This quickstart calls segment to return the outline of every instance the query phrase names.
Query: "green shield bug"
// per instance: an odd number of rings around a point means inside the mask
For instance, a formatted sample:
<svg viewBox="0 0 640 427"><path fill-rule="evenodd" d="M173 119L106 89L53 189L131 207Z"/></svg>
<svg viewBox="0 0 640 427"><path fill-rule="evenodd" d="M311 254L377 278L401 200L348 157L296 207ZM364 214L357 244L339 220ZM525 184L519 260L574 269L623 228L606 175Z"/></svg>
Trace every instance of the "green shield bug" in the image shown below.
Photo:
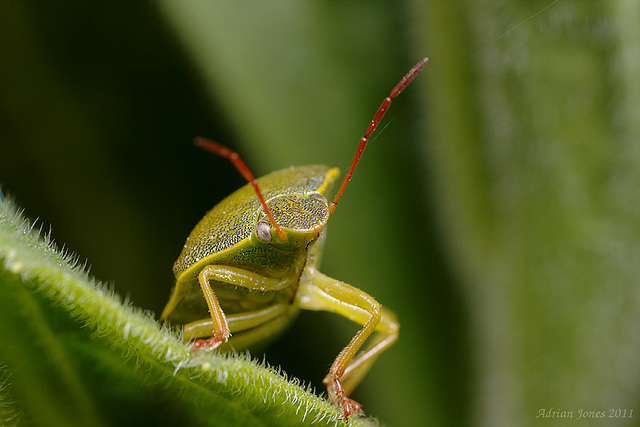
<svg viewBox="0 0 640 427"><path fill-rule="evenodd" d="M361 139L352 162L332 202L328 202L329 193L339 173L338 169L321 166L291 167L256 179L237 153L215 142L197 138L196 145L230 160L249 183L223 200L207 213L191 232L173 268L177 281L170 299L160 318L182 327L185 340L195 340L192 350L227 349L241 349L265 339L283 329L300 309L329 311L339 314L363 326L336 358L324 380L331 401L342 408L344 419L361 407L347 396L361 380L378 356L398 339L399 325L395 316L364 291L320 273L318 269L324 238L323 228L334 211L350 179L367 143L391 103L425 66L428 59L424 58L410 70L383 101ZM375 332L368 346L358 353L362 345Z"/></svg>

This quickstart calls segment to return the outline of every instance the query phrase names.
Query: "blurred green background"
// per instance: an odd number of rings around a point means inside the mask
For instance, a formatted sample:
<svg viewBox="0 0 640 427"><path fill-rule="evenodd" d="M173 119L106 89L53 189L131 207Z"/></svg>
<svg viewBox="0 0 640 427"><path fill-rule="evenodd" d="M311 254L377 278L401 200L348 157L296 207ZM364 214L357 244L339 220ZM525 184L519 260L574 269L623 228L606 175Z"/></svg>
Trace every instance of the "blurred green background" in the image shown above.
<svg viewBox="0 0 640 427"><path fill-rule="evenodd" d="M40 224L53 227L53 238L91 264L91 273L139 306L159 314L173 286L171 267L192 227L215 203L244 183L241 176L226 162L193 147L193 136L209 137L238 150L257 176L292 165L321 163L346 168L373 113L395 83L424 55L432 59L418 79L395 101L362 160L330 224L323 264L324 273L363 289L397 313L401 323L401 340L380 358L353 397L388 425L481 426L566 425L567 419L544 418L539 411L603 411L606 418L580 421L582 425L638 425L639 408L640 232L640 2L559 1L536 16L551 1L284 2L0 2L0 186ZM266 351L266 360L319 389L327 367L357 329L345 319L322 313L303 313L292 329ZM635 411L632 419L616 418L616 409Z"/></svg>

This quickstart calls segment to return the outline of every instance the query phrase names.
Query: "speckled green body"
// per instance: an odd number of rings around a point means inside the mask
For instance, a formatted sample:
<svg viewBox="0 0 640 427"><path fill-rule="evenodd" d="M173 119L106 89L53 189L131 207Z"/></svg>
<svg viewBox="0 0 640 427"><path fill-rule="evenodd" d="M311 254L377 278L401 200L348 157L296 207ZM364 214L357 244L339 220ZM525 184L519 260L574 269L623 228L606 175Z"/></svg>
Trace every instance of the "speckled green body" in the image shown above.
<svg viewBox="0 0 640 427"><path fill-rule="evenodd" d="M259 241L254 234L254 228L264 213L251 185L247 184L224 199L205 215L190 234L173 268L176 279L176 287L162 317L174 324L183 324L209 317L209 312L198 281L198 274L205 266L215 264L236 267L270 278L283 279L287 286L274 290L263 290L258 287L243 287L217 281L211 283L222 308L227 315L260 309L284 301L293 301L298 281L308 258L309 250L316 242L328 217L327 209L303 196L319 193L327 197L338 172L337 168L317 166L292 167L271 173L257 180L265 198L277 221L289 233L289 240L285 243L277 245L266 244Z"/></svg>

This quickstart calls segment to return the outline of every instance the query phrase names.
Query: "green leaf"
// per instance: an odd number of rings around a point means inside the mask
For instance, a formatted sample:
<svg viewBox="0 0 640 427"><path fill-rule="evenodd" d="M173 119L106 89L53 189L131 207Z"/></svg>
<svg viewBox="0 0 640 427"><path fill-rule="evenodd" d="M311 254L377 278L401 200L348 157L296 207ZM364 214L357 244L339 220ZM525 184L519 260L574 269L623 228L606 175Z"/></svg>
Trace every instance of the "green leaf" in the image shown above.
<svg viewBox="0 0 640 427"><path fill-rule="evenodd" d="M10 200L2 199L0 203L0 337L0 414L3 424L17 422L33 425L215 425L271 426L309 424L335 424L340 414L339 410L275 369L251 360L244 354L226 356L209 353L191 355L190 348L168 329L160 326L153 316L124 302L104 285L95 282L73 256L59 252L48 236L41 237L34 224L24 219ZM351 419L347 425L364 425L361 421Z"/></svg>

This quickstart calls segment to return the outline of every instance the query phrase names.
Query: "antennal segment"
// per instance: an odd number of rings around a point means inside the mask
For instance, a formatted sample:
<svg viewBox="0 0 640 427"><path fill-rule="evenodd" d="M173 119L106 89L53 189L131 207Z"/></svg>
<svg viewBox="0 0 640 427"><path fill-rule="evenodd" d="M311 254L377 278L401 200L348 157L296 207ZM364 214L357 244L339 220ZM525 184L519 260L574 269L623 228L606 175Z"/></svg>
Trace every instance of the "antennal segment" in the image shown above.
<svg viewBox="0 0 640 427"><path fill-rule="evenodd" d="M260 189L253 174L240 157L239 154L220 144L204 138L199 137L194 140L196 146L211 152L222 157L229 159L236 168L253 187L256 194L269 220L274 227L277 235L283 240L286 241L288 237L286 232L280 228L268 207Z"/></svg>
<svg viewBox="0 0 640 427"><path fill-rule="evenodd" d="M332 215L342 194L351 178L357 164L358 163L370 136L374 131L380 122L390 105L393 98L399 95L409 84L424 67L428 61L428 58L424 58L414 66L401 80L384 100L371 121L366 132L360 140L358 147L347 173L335 197L329 206L330 215Z"/></svg>

